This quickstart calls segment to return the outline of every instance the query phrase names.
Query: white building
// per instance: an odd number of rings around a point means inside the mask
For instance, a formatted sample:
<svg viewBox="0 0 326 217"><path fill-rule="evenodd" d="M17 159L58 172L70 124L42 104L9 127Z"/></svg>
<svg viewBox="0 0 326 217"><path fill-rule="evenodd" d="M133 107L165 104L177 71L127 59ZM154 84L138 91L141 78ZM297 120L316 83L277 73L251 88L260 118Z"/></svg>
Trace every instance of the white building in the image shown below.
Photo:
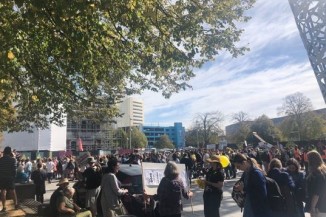
<svg viewBox="0 0 326 217"><path fill-rule="evenodd" d="M65 125L62 127L56 126L58 125L51 124L48 129L36 129L32 132L16 132L12 133L4 132L2 144L3 147L9 146L18 151L62 151L66 149L66 141L67 129Z"/></svg>
<svg viewBox="0 0 326 217"><path fill-rule="evenodd" d="M144 113L143 100L130 97L125 99L123 99L125 100L118 105L119 111L122 115L122 117L117 118L117 127L123 127L136 126L143 125L144 123Z"/></svg>

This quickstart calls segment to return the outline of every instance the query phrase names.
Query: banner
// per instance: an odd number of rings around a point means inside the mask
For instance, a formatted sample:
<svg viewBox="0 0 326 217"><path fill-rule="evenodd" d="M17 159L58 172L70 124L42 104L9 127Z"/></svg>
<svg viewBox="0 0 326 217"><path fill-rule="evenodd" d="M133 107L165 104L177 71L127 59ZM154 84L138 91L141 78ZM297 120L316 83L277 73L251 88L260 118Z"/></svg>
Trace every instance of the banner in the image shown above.
<svg viewBox="0 0 326 217"><path fill-rule="evenodd" d="M148 195L152 195L157 194L157 189L159 184L161 180L164 176L164 172L166 165L166 163L155 163L143 162L142 165L143 188L146 192ZM189 186L189 180L186 173L185 164L177 164L180 173L179 176L183 182L185 189L187 190Z"/></svg>

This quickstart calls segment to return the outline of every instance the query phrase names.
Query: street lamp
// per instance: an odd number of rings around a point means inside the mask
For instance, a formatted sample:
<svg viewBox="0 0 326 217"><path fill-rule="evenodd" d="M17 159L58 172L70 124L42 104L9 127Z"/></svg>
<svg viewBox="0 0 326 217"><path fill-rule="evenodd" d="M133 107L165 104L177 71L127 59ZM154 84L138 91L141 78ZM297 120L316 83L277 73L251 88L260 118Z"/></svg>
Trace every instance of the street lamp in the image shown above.
<svg viewBox="0 0 326 217"><path fill-rule="evenodd" d="M130 125L129 134L129 139L130 137L129 142L129 149L131 149L131 136L132 126L131 121L134 119L130 118L130 123L129 127Z"/></svg>

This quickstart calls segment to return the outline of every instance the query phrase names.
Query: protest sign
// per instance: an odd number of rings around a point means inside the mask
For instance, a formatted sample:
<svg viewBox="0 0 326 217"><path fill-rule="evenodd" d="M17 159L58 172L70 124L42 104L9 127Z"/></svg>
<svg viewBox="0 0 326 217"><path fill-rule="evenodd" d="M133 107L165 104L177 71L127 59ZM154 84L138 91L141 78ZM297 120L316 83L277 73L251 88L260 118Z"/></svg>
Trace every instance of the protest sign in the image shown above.
<svg viewBox="0 0 326 217"><path fill-rule="evenodd" d="M166 163L152 163L144 162L142 163L143 183L143 188L146 192L149 195L153 195L157 193L157 189L159 184L161 180L164 176L164 172L166 165ZM179 176L183 182L185 189L188 189L189 184L188 183L188 178L186 173L185 164L177 164L180 173Z"/></svg>

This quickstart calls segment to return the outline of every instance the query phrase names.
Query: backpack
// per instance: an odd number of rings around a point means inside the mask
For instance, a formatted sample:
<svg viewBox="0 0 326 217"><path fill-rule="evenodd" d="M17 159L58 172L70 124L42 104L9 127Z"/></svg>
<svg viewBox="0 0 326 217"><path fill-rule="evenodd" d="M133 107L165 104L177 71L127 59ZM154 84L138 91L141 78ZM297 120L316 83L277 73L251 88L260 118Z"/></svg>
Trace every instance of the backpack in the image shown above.
<svg viewBox="0 0 326 217"><path fill-rule="evenodd" d="M271 178L267 177L265 177L266 179L266 185L268 202L271 210L279 212L286 211L286 202L285 198L282 194L279 186L275 180Z"/></svg>
<svg viewBox="0 0 326 217"><path fill-rule="evenodd" d="M286 210L286 203L285 199L282 194L280 189L279 186L274 179L267 177L266 178L266 186L268 203L272 211L274 211L281 212ZM236 191L234 187L243 181L240 178L235 184L232 191L231 195L233 199L236 203L241 209L241 212L244 207L245 201L245 194L244 192Z"/></svg>
<svg viewBox="0 0 326 217"><path fill-rule="evenodd" d="M241 209L241 212L243 208L245 203L245 193L243 192L237 191L235 190L235 186L239 185L239 184L244 181L241 180L241 179L237 181L233 187L233 189L231 195L233 199L236 203Z"/></svg>

